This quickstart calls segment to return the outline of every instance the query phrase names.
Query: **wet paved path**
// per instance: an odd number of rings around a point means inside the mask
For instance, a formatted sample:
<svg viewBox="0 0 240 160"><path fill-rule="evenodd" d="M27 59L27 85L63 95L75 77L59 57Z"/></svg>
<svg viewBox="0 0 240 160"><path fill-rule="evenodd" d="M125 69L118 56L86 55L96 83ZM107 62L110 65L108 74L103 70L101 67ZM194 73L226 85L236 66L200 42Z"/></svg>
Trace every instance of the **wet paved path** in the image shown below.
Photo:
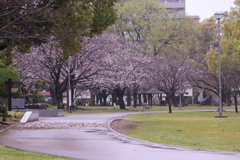
<svg viewBox="0 0 240 160"><path fill-rule="evenodd" d="M41 153L88 160L134 160L132 159L141 160L240 160L240 153L222 152L206 150L199 150L191 148L157 144L130 138L117 133L108 128L108 124L111 120L119 118L130 113L102 113L100 114L93 114L75 115L53 118L40 118L40 121L34 122L26 123L0 133L0 144L6 146L23 150Z"/></svg>

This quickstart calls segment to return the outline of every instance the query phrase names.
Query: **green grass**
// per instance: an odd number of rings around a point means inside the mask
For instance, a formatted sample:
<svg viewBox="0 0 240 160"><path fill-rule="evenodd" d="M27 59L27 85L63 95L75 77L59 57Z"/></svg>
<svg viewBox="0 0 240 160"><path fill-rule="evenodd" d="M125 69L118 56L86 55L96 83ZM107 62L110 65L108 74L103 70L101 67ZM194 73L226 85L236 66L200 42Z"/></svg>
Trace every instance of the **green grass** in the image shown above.
<svg viewBox="0 0 240 160"><path fill-rule="evenodd" d="M67 158L54 156L42 154L35 153L29 152L18 150L7 148L3 146L0 145L0 160L51 160L49 159L57 160L71 160L71 158Z"/></svg>
<svg viewBox="0 0 240 160"><path fill-rule="evenodd" d="M79 109L77 110L72 110L72 113L69 113L68 110L65 109L64 112L65 115L82 114L91 113L101 113L118 112L126 112L143 111L168 111L168 107L166 106L153 106L152 109L143 109L143 107L141 106L137 106L137 108L133 108L132 106L126 106L126 110L121 110L118 105L114 108L113 106L78 106ZM182 107L182 110L213 110L215 111L219 108L216 106L188 106L186 107ZM230 106L232 107L224 107L224 109L229 110L234 110L234 106ZM173 112L175 111L179 111L179 108L177 107L172 107Z"/></svg>
<svg viewBox="0 0 240 160"><path fill-rule="evenodd" d="M72 113L69 113L69 111L65 109L64 112L65 115L79 114L96 113L104 113L121 112L126 112L143 111L150 111L145 109L144 109L141 107L134 108L130 106L126 106L126 110L122 110L118 107L120 106L112 107L114 106L78 106L78 110L72 110ZM155 111L160 110L160 108L156 108L153 110L151 111L157 110Z"/></svg>
<svg viewBox="0 0 240 160"><path fill-rule="evenodd" d="M8 122L12 124L18 123L24 114L24 112L20 112L8 111L8 115L6 117L6 122ZM2 121L2 115L0 115L0 121Z"/></svg>
<svg viewBox="0 0 240 160"><path fill-rule="evenodd" d="M169 113L147 114L133 115L130 117L136 117L130 121L144 122L139 124L137 128L129 132L128 135L129 136L140 139L157 143L192 147L197 148L219 150L225 151L240 152L240 116L238 113L230 112L225 112L222 114L228 116L228 118L215 118L215 116L218 116L218 112L179 112L170 114Z"/></svg>

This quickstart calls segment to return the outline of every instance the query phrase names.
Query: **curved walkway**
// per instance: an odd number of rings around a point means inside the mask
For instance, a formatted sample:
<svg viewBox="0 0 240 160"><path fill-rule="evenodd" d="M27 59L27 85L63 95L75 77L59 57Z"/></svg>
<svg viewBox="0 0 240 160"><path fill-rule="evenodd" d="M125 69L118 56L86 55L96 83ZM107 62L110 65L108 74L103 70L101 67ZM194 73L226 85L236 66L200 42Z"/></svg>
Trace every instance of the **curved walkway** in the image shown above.
<svg viewBox="0 0 240 160"><path fill-rule="evenodd" d="M117 133L108 127L110 122L115 119L122 119L122 116L134 113L103 113L99 114L94 114L74 115L62 117L40 118L39 121L22 124L0 133L0 144L9 147L28 151L67 157L89 160L130 160L134 159L141 160L198 160L240 160L240 153L224 152L208 150L200 150L192 148L157 144L131 138Z"/></svg>

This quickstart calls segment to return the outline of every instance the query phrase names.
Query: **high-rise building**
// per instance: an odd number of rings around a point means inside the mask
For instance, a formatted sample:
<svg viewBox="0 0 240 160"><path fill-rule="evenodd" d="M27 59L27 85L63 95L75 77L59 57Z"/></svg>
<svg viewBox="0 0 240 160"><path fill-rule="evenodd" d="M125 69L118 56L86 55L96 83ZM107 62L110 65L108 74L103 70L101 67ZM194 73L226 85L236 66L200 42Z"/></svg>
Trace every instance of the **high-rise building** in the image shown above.
<svg viewBox="0 0 240 160"><path fill-rule="evenodd" d="M186 11L186 0L160 0L162 4L166 7L166 9L170 11L181 12L185 13ZM188 16L188 17L196 20L197 21L201 20L200 19L200 17L196 15L192 16Z"/></svg>
<svg viewBox="0 0 240 160"><path fill-rule="evenodd" d="M185 7L186 9L185 4L185 0L161 0L161 3L165 6L167 10L171 11L184 12L185 12Z"/></svg>

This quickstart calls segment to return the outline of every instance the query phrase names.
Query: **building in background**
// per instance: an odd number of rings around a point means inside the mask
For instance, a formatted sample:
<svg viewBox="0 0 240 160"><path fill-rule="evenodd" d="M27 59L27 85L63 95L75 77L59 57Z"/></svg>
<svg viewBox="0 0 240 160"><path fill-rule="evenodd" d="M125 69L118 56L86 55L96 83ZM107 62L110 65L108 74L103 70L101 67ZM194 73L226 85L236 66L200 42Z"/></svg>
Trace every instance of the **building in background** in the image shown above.
<svg viewBox="0 0 240 160"><path fill-rule="evenodd" d="M163 5L165 6L168 11L178 12L181 13L185 13L186 11L186 0L160 0ZM200 17L197 15L189 15L191 16L186 16L193 19L197 21L198 22L200 21Z"/></svg>
<svg viewBox="0 0 240 160"><path fill-rule="evenodd" d="M185 12L186 10L185 0L161 0L161 3L165 6L167 10L172 11L181 12Z"/></svg>
<svg viewBox="0 0 240 160"><path fill-rule="evenodd" d="M186 16L188 17L195 20L197 22L201 21L200 20L200 17L196 15L195 16L193 15L189 15L191 16Z"/></svg>

